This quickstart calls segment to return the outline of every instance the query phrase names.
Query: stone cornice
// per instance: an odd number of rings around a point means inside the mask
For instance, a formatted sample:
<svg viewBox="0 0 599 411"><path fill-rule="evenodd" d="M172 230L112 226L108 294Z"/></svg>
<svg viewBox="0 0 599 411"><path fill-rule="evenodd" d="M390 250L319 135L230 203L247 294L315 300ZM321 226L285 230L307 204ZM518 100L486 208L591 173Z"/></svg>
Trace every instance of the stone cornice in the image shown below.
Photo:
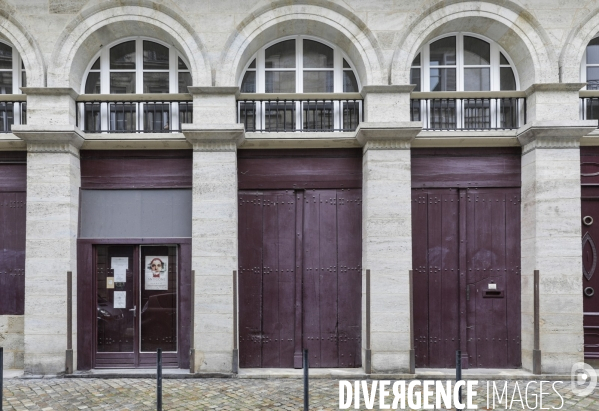
<svg viewBox="0 0 599 411"><path fill-rule="evenodd" d="M365 95L371 93L375 94L382 93L411 93L417 85L414 84L409 84L405 85L371 85L363 86L361 90L360 89L360 94L365 97Z"/></svg>
<svg viewBox="0 0 599 411"><path fill-rule="evenodd" d="M28 147L33 146L39 151L42 146L62 146L67 145L78 151L85 140L81 131L78 127L72 126L66 126L46 125L42 126L34 125L13 125L12 130L13 134L27 143ZM53 152L60 152L58 151L50 151Z"/></svg>
<svg viewBox="0 0 599 411"><path fill-rule="evenodd" d="M75 147L69 143L27 143L27 151L30 153L64 153L71 154L78 158L79 158L79 149Z"/></svg>
<svg viewBox="0 0 599 411"><path fill-rule="evenodd" d="M20 90L25 94L29 96L34 96L38 95L45 96L55 96L68 95L76 100L79 95L74 89L67 87L21 87Z"/></svg>
<svg viewBox="0 0 599 411"><path fill-rule="evenodd" d="M245 130L243 124L205 125L207 126L201 126L193 124L182 124L182 131L188 141L193 145L194 151L235 151L238 146L242 144L245 139Z"/></svg>
<svg viewBox="0 0 599 411"><path fill-rule="evenodd" d="M526 96L529 96L536 92L577 92L587 85L584 83L536 83L538 84L533 84L525 90Z"/></svg>
<svg viewBox="0 0 599 411"><path fill-rule="evenodd" d="M521 145L525 146L536 140L549 142L547 148L558 148L559 144L558 141L564 141L565 147L569 147L568 141L578 141L584 136L597 129L597 120L567 120L565 121L540 121L527 124L518 130L518 139ZM537 143L536 147L540 149L542 143Z"/></svg>
<svg viewBox="0 0 599 411"><path fill-rule="evenodd" d="M213 86L189 86L188 89L189 93L193 95L203 94L216 95L233 95L238 96L240 92L239 87L233 86L219 86L221 87Z"/></svg>
<svg viewBox="0 0 599 411"><path fill-rule="evenodd" d="M404 122L374 123L365 122L358 125L356 132L356 140L363 146L365 151L372 149L409 149L412 142L421 130L422 126L422 122Z"/></svg>

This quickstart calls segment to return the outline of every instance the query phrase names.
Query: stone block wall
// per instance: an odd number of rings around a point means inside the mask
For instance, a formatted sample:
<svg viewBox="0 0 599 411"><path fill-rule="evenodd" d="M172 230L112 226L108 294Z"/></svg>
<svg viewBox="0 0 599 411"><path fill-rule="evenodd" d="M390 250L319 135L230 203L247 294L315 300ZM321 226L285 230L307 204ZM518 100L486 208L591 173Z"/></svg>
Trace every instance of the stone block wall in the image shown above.
<svg viewBox="0 0 599 411"><path fill-rule="evenodd" d="M0 315L0 347L3 347L4 351L4 369L22 369L24 362L24 316L20 315Z"/></svg>

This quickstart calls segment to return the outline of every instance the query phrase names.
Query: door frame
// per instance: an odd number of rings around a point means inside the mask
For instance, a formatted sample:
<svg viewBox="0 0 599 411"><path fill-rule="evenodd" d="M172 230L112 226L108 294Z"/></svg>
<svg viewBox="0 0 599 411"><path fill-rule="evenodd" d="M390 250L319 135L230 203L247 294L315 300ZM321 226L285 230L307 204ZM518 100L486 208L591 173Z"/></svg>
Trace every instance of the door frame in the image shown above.
<svg viewBox="0 0 599 411"><path fill-rule="evenodd" d="M130 245L134 246L153 245L172 245L178 247L178 271L179 275L178 288L178 347L177 356L178 368L189 368L190 360L189 353L192 328L191 323L191 238L123 238L119 239L78 239L77 246L77 370L90 370L95 366L96 342L96 290L95 277L93 273L95 257L94 246L99 245ZM134 264L140 264L137 260Z"/></svg>

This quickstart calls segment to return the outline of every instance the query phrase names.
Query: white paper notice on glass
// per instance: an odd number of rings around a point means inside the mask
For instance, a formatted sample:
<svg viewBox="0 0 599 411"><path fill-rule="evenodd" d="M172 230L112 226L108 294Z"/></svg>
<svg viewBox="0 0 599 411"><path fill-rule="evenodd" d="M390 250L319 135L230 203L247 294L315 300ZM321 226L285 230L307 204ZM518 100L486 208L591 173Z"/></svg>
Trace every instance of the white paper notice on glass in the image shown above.
<svg viewBox="0 0 599 411"><path fill-rule="evenodd" d="M126 291L115 291L114 294L114 300L113 307L116 308L126 308Z"/></svg>
<svg viewBox="0 0 599 411"><path fill-rule="evenodd" d="M168 256L146 256L145 267L145 290L168 290Z"/></svg>
<svg viewBox="0 0 599 411"><path fill-rule="evenodd" d="M122 283L126 282L126 271L128 268L128 257L111 257L111 267L114 271L114 283Z"/></svg>

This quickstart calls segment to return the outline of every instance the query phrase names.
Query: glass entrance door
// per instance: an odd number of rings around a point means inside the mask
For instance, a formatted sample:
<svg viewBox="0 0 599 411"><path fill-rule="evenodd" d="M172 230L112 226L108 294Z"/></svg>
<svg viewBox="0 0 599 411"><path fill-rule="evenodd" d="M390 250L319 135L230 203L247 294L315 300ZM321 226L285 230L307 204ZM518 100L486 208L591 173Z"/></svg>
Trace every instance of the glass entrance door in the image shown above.
<svg viewBox="0 0 599 411"><path fill-rule="evenodd" d="M162 348L164 365L178 367L178 267L177 246L161 245L157 246L117 245L97 245L95 254L96 314L96 333L95 368L113 368L154 367L156 363L156 350Z"/></svg>

